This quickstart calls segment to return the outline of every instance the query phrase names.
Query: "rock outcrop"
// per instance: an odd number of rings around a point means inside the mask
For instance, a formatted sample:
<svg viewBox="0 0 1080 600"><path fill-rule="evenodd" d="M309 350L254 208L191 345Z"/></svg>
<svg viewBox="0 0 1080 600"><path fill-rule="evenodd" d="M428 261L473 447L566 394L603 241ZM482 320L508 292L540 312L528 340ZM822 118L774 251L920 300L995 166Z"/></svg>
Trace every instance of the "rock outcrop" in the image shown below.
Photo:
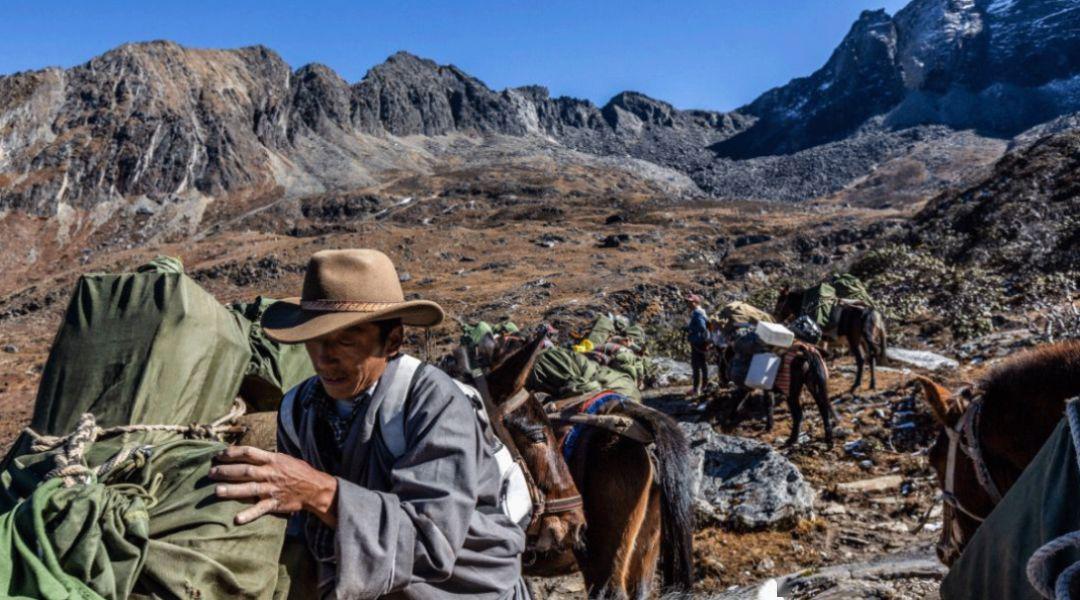
<svg viewBox="0 0 1080 600"><path fill-rule="evenodd" d="M722 157L743 158L787 153L846 138L860 128L888 132L920 125L938 124L957 129L975 129L986 135L1007 137L1080 108L1080 37L1075 33L1080 24L1080 5L1074 0L914 0L892 18L883 11L865 11L826 64L815 73L772 90L736 112L758 118L754 126L714 147Z"/></svg>
<svg viewBox="0 0 1080 600"><path fill-rule="evenodd" d="M696 457L694 488L696 492L698 517L704 522L717 523L736 530L749 531L773 528L783 529L794 526L800 518L809 517L813 509L814 492L796 467L767 444L752 439L718 434L707 423L681 423L689 438Z"/></svg>
<svg viewBox="0 0 1080 600"><path fill-rule="evenodd" d="M574 98L553 97L541 86L494 90L453 65L442 65L402 52L373 67L361 81L351 85L325 66L312 64L294 70L272 51L260 46L229 50L188 49L169 42L127 44L68 70L52 68L0 77L0 208L44 217L74 211L100 223L123 206L183 204L201 212L212 199L241 195L248 199L345 191L380 182L385 173L428 172L439 160L425 141L448 136L530 139L548 147L600 156L639 159L688 175L703 192L717 197L798 200L833 193L867 175L876 166L929 141L947 139L957 129L972 129L983 135L1006 137L1080 109L1080 9L1076 0L915 0L893 17L880 10L864 12L821 70L766 93L734 113L681 109L636 92L622 92L602 106ZM453 145L441 146L442 158L453 153Z"/></svg>

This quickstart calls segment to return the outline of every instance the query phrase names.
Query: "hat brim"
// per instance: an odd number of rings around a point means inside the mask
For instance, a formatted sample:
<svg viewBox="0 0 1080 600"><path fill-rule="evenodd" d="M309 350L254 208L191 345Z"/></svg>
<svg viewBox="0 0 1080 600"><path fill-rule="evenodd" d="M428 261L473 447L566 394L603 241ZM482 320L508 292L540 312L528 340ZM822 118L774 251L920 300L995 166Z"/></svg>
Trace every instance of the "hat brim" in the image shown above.
<svg viewBox="0 0 1080 600"><path fill-rule="evenodd" d="M443 309L436 303L424 300L405 301L385 309L369 312L331 312L306 310L300 307L300 298L290 298L273 303L264 313L261 320L264 331L269 338L280 343L291 344L305 342L362 323L401 318L403 325L421 327L432 327L442 322L445 317Z"/></svg>

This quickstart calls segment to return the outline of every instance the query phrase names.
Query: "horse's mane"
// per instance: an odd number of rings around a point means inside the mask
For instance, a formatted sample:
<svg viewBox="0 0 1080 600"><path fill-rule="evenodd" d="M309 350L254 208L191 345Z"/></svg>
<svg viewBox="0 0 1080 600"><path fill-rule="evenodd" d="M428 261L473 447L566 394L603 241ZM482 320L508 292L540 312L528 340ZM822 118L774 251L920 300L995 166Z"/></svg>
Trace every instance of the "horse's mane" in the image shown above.
<svg viewBox="0 0 1080 600"><path fill-rule="evenodd" d="M1063 400L1080 394L1080 340L1071 340L1042 346L1022 352L1007 359L982 378L978 385L988 404L1016 406L1020 409L1033 407L1033 403L1052 403L1059 406Z"/></svg>

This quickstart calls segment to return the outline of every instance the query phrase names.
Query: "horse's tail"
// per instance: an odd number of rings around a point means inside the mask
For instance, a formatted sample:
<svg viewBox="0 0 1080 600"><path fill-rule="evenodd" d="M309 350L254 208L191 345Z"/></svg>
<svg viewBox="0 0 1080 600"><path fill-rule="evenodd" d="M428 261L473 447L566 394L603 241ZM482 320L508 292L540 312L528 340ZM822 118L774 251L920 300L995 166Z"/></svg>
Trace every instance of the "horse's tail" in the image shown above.
<svg viewBox="0 0 1080 600"><path fill-rule="evenodd" d="M828 369L823 357L818 349L813 347L807 347L804 352L805 357L809 366L812 377L807 382L811 387L811 392L816 396L823 393L826 399L828 396Z"/></svg>
<svg viewBox="0 0 1080 600"><path fill-rule="evenodd" d="M870 308L863 319L863 335L870 353L873 358L878 361L885 359L887 344L887 337L884 320L881 312L876 309Z"/></svg>
<svg viewBox="0 0 1080 600"><path fill-rule="evenodd" d="M690 591L693 581L692 539L694 531L692 481L692 452L686 436L675 420L663 413L638 403L626 402L623 406L627 414L646 427L653 435L655 447L654 453L661 498L661 535L662 587L665 591Z"/></svg>

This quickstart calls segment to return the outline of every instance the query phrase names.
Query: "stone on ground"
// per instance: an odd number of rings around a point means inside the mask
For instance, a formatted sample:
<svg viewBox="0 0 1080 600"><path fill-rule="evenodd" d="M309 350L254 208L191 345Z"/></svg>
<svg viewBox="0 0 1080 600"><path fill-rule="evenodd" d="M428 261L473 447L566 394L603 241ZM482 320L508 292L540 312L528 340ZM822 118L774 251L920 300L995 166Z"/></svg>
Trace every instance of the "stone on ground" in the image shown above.
<svg viewBox="0 0 1080 600"><path fill-rule="evenodd" d="M739 530L781 529L793 527L800 519L812 515L814 492L796 466L767 444L751 439L718 434L706 423L681 423L689 438L695 454L694 481L697 514L701 525L713 523Z"/></svg>

